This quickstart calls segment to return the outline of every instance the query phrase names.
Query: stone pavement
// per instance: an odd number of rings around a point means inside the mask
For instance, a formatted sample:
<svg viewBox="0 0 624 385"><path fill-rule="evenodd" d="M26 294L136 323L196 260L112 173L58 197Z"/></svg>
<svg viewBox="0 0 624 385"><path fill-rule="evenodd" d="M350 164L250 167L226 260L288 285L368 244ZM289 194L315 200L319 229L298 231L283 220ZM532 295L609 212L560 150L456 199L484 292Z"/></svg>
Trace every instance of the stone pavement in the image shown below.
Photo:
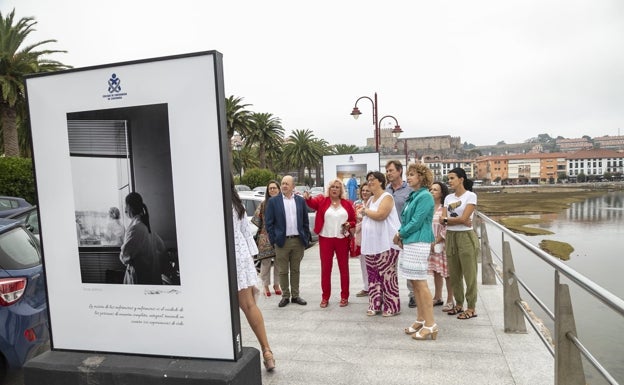
<svg viewBox="0 0 624 385"><path fill-rule="evenodd" d="M262 369L262 381L264 385L300 385L382 384L386 385L425 384L519 384L534 385L554 383L554 360L531 326L527 323L528 334L505 334L503 323L503 289L501 285L486 286L479 284L479 296L476 309L478 317L468 320L459 320L442 312L440 306L433 309L440 330L437 340L416 341L402 331L415 320L415 310L407 307L407 290L404 279L400 279L402 313L395 317L367 316L368 299L355 297L362 284L358 258L350 258L351 295L349 306L342 308L337 305L340 299L339 273L335 262L332 274L332 294L328 308L320 309L320 266L318 244L306 251L301 268L301 296L308 302L307 306L292 304L278 309L279 296L260 297L258 303L264 315L268 336L276 361L276 368L271 374ZM243 345L260 348L241 311L241 321ZM433 279L429 285L433 289Z"/></svg>

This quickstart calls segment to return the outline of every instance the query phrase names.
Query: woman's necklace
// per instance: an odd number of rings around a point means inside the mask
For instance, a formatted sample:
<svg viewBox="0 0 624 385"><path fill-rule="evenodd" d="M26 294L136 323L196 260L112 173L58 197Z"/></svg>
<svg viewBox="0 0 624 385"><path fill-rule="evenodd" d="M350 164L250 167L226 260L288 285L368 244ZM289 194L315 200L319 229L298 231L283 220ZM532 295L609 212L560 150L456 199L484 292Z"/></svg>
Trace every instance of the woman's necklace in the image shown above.
<svg viewBox="0 0 624 385"><path fill-rule="evenodd" d="M335 207L339 206L340 205L340 201L336 201L332 200L332 206Z"/></svg>

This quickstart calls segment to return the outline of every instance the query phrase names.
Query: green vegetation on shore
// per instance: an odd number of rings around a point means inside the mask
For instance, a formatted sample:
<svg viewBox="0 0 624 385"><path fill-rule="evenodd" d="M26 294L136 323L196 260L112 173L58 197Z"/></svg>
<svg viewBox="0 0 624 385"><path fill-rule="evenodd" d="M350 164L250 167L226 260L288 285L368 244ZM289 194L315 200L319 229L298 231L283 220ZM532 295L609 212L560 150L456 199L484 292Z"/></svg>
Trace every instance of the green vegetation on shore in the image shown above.
<svg viewBox="0 0 624 385"><path fill-rule="evenodd" d="M569 260L570 256L574 249L570 244L562 242L551 240L543 240L539 243L539 247L546 252L560 259L565 261Z"/></svg>
<svg viewBox="0 0 624 385"><path fill-rule="evenodd" d="M604 190L574 190L570 189L561 191L536 189L529 192L496 192L478 191L478 210L483 213L489 216L504 215L522 215L552 213L557 213L562 211L569 207L571 203L581 202L588 198L604 194Z"/></svg>

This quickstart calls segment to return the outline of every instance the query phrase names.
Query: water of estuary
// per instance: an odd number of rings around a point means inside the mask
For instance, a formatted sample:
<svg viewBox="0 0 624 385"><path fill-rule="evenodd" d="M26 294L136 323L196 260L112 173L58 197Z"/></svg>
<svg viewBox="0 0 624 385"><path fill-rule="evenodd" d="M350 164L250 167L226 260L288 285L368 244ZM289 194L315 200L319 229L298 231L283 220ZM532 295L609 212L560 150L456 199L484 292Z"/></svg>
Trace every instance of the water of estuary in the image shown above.
<svg viewBox="0 0 624 385"><path fill-rule="evenodd" d="M564 263L618 297L624 299L624 246L624 191L615 191L574 203L568 209L556 214L529 215L528 217L540 219L542 223L533 226L552 231L551 235L522 236L536 246L545 239L569 243L574 249L569 260ZM569 284L574 310L578 335L583 343L619 383L624 383L624 360L622 356L622 346L624 346L624 318L563 277L560 282ZM554 309L554 270L541 260L512 241L511 246L516 272L545 303L550 309ZM590 364L585 363L588 384L601 384L606 383ZM530 305L550 329L554 334L554 327L549 317L539 310L537 305ZM500 241L492 232L488 239L493 246ZM521 295L531 303L528 295Z"/></svg>

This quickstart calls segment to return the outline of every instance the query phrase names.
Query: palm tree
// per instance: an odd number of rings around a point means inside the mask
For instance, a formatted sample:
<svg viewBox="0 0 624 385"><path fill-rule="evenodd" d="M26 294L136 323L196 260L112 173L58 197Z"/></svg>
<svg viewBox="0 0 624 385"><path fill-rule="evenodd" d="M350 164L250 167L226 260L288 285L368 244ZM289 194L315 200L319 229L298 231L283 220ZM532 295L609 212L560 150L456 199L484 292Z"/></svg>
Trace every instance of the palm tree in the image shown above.
<svg viewBox="0 0 624 385"><path fill-rule="evenodd" d="M249 129L251 112L246 109L251 104L242 104L243 98L230 96L226 99L226 121L228 140L231 144L231 140L235 132L238 132L244 139Z"/></svg>
<svg viewBox="0 0 624 385"><path fill-rule="evenodd" d="M281 124L281 120L269 113L253 113L251 117L251 123L246 138L246 146L257 146L259 163L260 168L267 168L267 153L277 151L282 146L284 133L284 129Z"/></svg>
<svg viewBox="0 0 624 385"><path fill-rule="evenodd" d="M286 164L297 169L298 173L298 180L303 182L304 172L306 167L315 166L322 157L322 149L319 145L312 131L308 129L304 130L294 130L292 134L288 137L287 143L284 149L284 160Z"/></svg>
<svg viewBox="0 0 624 385"><path fill-rule="evenodd" d="M316 162L315 166L316 178L316 186L323 186L321 175L321 170L323 166L323 157L326 155L332 155L336 154L335 146L329 144L326 140L322 139L317 139L316 144L320 147L321 151L321 155L320 159Z"/></svg>
<svg viewBox="0 0 624 385"><path fill-rule="evenodd" d="M0 121L3 133L4 152L6 156L20 156L20 141L18 135L18 120L21 119L21 123L25 123L25 113L20 114L20 111L25 111L24 75L33 73L50 72L70 68L72 67L54 60L44 59L43 56L58 53L63 53L67 51L55 50L34 50L43 45L57 41L50 39L39 42L20 48L37 23L32 16L22 18L14 24L15 8L11 13L5 16L0 13L0 86L1 90L0 105L1 114Z"/></svg>
<svg viewBox="0 0 624 385"><path fill-rule="evenodd" d="M334 145L335 150L335 154L352 154L357 153L359 152L359 148L355 145L339 144Z"/></svg>

